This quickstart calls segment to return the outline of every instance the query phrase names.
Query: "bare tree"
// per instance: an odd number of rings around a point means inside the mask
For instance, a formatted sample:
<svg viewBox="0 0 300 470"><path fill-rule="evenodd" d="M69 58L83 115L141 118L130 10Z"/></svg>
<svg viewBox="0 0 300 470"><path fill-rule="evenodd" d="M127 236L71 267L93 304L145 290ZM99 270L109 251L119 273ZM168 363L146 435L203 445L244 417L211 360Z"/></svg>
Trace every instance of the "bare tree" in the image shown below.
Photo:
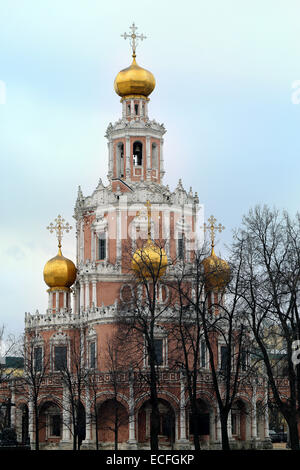
<svg viewBox="0 0 300 470"><path fill-rule="evenodd" d="M49 374L49 367L50 363L48 350L44 349L41 344L41 338L33 332L25 334L23 341L22 349L24 360L24 375L21 377L15 380L16 391L23 394L27 395L27 400L33 402L33 418L35 434L35 450L39 450L39 432L41 428L40 417L40 409L38 404L45 377Z"/></svg>
<svg viewBox="0 0 300 470"><path fill-rule="evenodd" d="M155 331L156 327L164 321L164 316L170 304L170 300L163 304L158 301L159 288L163 284L162 277L166 270L166 256L163 243L153 242L149 237L147 242L143 245L133 254L132 250L128 247L127 256L129 277L126 283L130 285L132 294L128 300L121 302L118 321L122 330L123 338L128 337L132 353L127 352L132 358L128 366L139 371L140 380L149 386L151 410L150 423L150 440L151 450L157 451L159 446L158 440L159 428L158 388L159 382L159 362L161 358L157 358Z"/></svg>
<svg viewBox="0 0 300 470"><path fill-rule="evenodd" d="M291 220L289 215L267 207L256 206L244 217L242 227L236 232L233 247L233 261L241 266L238 277L237 289L243 300L244 317L251 329L264 366L270 389L271 399L284 417L289 427L291 448L299 450L299 437L297 423L297 417L299 412L300 386L300 374L299 364L294 364L293 355L293 342L300 339L299 299L300 275L300 214L296 215L295 220ZM284 383L288 377L288 388Z"/></svg>
<svg viewBox="0 0 300 470"><path fill-rule="evenodd" d="M205 272L203 264L207 254L204 249L195 252L192 261L188 263L177 264L174 277L176 281L169 284L177 293L178 298L177 309L177 332L179 354L182 358L182 366L185 373L186 383L191 409L191 418L193 423L194 445L196 450L200 449L198 425L199 419L199 409L197 401L197 382L200 372L200 345L203 340L208 353L208 357L213 389L217 400L220 418L223 450L229 450L228 427L227 429L228 416L242 381L245 380L245 374L241 374L241 368L247 335L242 319L239 313L239 294L235 292L224 301L225 289L230 279L222 266L216 262L214 269L210 269L209 275ZM224 346L224 355L220 357L218 345L220 341ZM236 277L232 271L231 283L235 282ZM216 280L214 287L209 285L212 279ZM240 266L236 266L237 272Z"/></svg>
<svg viewBox="0 0 300 470"><path fill-rule="evenodd" d="M63 384L67 392L67 396L64 405L65 410L71 419L71 430L73 437L73 450L80 450L81 444L85 437L85 415L83 411L82 398L85 398L86 388L88 384L88 370L85 361L85 354L83 330L79 329L70 337L69 348L65 346L57 350L55 360L55 369L59 371ZM67 418L66 426L68 426L70 420Z"/></svg>
<svg viewBox="0 0 300 470"><path fill-rule="evenodd" d="M0 329L0 387L5 394L7 393L14 382L16 373L19 368L23 368L22 358L18 357L15 357L18 351L18 342L13 334L6 334L4 325ZM11 424L10 420L11 408L14 405L8 395L6 401L0 403L0 431L2 432L4 428L9 428Z"/></svg>

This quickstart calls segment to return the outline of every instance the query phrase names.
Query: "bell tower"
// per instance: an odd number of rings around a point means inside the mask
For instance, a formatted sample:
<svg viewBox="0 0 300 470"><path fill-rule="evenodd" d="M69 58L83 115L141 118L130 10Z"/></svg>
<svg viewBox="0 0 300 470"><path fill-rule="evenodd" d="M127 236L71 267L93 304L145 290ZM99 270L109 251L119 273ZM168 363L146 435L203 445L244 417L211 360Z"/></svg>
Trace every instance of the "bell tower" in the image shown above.
<svg viewBox="0 0 300 470"><path fill-rule="evenodd" d="M125 33L120 36L130 40L133 60L130 66L120 71L116 77L114 84L115 91L121 97L122 111L122 117L114 125L110 123L107 129L106 136L108 140L109 159L108 178L111 182L113 191L119 190L123 192L130 190L131 186L141 181L150 181L161 184L164 175L163 154L163 136L166 131L163 125L149 119L148 110L149 96L155 88L155 79L152 73L138 65L136 61L136 47L139 41L146 39L145 35L136 33L137 28L133 22L130 33Z"/></svg>

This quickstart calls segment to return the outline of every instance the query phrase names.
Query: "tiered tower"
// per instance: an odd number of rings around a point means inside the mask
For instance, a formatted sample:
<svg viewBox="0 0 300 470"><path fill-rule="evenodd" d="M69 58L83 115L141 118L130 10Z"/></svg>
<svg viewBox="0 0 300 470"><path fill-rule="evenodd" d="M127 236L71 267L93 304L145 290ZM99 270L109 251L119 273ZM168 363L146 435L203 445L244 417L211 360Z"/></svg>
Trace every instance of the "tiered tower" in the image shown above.
<svg viewBox="0 0 300 470"><path fill-rule="evenodd" d="M113 124L109 124L106 133L108 141L108 186L103 185L101 178L92 196L84 197L79 187L74 216L77 222L77 259L78 273L76 286L77 312L95 311L105 307L113 307L122 296L126 270L124 257L130 250L135 251L137 237L148 239L147 203L151 205L151 240L156 241L163 241L167 259L180 259L188 261L194 248L199 202L197 193L185 191L180 179L174 193L167 186L163 185L164 168L163 155L163 136L166 131L165 127L154 120L150 120L148 113L149 96L155 87L155 79L152 73L139 66L136 61L136 51L137 41L146 37L136 33L136 28L133 23L130 34L124 33L123 37L131 40L133 63L117 74L114 84L115 91L121 97L122 109L122 117Z"/></svg>

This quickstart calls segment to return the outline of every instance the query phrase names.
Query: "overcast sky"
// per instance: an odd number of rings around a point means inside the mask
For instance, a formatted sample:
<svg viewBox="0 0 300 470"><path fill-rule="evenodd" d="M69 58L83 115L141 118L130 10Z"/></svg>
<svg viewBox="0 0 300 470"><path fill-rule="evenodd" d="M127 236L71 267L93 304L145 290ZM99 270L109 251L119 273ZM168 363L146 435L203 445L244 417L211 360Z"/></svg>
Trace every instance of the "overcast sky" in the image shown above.
<svg viewBox="0 0 300 470"><path fill-rule="evenodd" d="M134 22L147 37L137 49L137 62L155 74L156 84L149 106L149 115L166 126L164 155L166 174L163 182L173 189L181 177L184 187L198 192L200 203L204 204L206 218L213 214L226 228L219 240L217 252L231 239L232 230L240 224L242 215L257 203L265 203L286 209L293 215L299 207L300 185L299 133L300 105L292 103L293 83L300 79L300 38L299 30L300 4L298 0L249 0L123 1L105 2L98 0L2 0L0 20L0 91L1 219L0 269L1 299L0 324L4 323L9 331L21 333L24 326L24 312L39 309L42 314L47 307L47 295L42 273L45 262L56 254L56 239L45 228L59 213L74 226L73 211L79 183L86 197L94 190L100 176L107 185L107 143L104 135L108 124L121 117L121 103L113 88L114 79L117 73L131 63L129 43L119 36ZM75 260L75 229L64 237L63 254ZM6 89L6 99L3 103L4 84Z"/></svg>

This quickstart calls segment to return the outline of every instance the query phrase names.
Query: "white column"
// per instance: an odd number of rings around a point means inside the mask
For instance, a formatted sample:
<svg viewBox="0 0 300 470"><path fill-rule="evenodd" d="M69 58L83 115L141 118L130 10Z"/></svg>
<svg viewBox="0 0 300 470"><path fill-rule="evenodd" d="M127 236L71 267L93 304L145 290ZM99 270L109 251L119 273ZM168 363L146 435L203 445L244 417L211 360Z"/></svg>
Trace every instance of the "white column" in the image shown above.
<svg viewBox="0 0 300 470"><path fill-rule="evenodd" d="M77 287L75 287L73 288L72 297L72 306L71 303L71 293L69 296L70 305L67 307L70 309L72 309L73 313L77 313L78 311L77 301L78 295L78 291Z"/></svg>
<svg viewBox="0 0 300 470"><path fill-rule="evenodd" d="M120 261L121 259L121 215L119 207L117 207L116 210L116 257L117 261Z"/></svg>
<svg viewBox="0 0 300 470"><path fill-rule="evenodd" d="M163 150L163 146L164 140L162 137L160 140L160 156L159 154L160 160L160 176L162 180L164 173L164 163Z"/></svg>
<svg viewBox="0 0 300 470"><path fill-rule="evenodd" d="M134 111L134 100L133 99L129 100L131 101L131 117L133 118L135 114Z"/></svg>
<svg viewBox="0 0 300 470"><path fill-rule="evenodd" d="M88 280L86 280L85 285L85 290L86 294L85 299L85 308L88 309L89 307L90 302L89 297L89 284Z"/></svg>
<svg viewBox="0 0 300 470"><path fill-rule="evenodd" d="M84 283L81 279L80 284L80 312L84 311Z"/></svg>
<svg viewBox="0 0 300 470"><path fill-rule="evenodd" d="M63 293L64 299L64 308L67 308L67 297L68 293L66 292Z"/></svg>
<svg viewBox="0 0 300 470"><path fill-rule="evenodd" d="M56 291L56 314L59 310L59 291Z"/></svg>
<svg viewBox="0 0 300 470"><path fill-rule="evenodd" d="M231 410L228 415L227 428L228 438L231 439L232 439L232 419Z"/></svg>
<svg viewBox="0 0 300 470"><path fill-rule="evenodd" d="M28 405L29 415L29 435L30 441L31 447L35 441L34 440L34 419L33 404L32 397L30 396Z"/></svg>
<svg viewBox="0 0 300 470"><path fill-rule="evenodd" d="M221 425L220 414L218 410L217 414L216 425L216 437L218 442L221 442L222 440Z"/></svg>
<svg viewBox="0 0 300 470"><path fill-rule="evenodd" d="M130 137L128 136L126 136L126 166L125 170L127 178L128 177L130 177L131 170L130 163L131 159L130 150Z"/></svg>
<svg viewBox="0 0 300 470"><path fill-rule="evenodd" d="M126 117L126 103L124 99L122 102L122 118L125 119Z"/></svg>
<svg viewBox="0 0 300 470"><path fill-rule="evenodd" d="M140 113L139 111L140 117L143 117L144 116L143 109L143 105L142 107L143 103L143 101L144 100L140 99L139 103L139 107Z"/></svg>
<svg viewBox="0 0 300 470"><path fill-rule="evenodd" d="M252 400L251 415L251 437L254 439L258 438L257 437L257 419L256 400L256 385L254 385L253 388Z"/></svg>
<svg viewBox="0 0 300 470"><path fill-rule="evenodd" d="M265 381L265 390L263 402L264 404L264 435L265 439L269 439L269 421L268 404L268 399L267 392L268 394L267 385L267 381Z"/></svg>
<svg viewBox="0 0 300 470"><path fill-rule="evenodd" d="M95 307L97 307L97 297L96 286L97 282L96 279L93 279L92 282L92 302Z"/></svg>
<svg viewBox="0 0 300 470"><path fill-rule="evenodd" d="M49 292L48 303L48 309L52 310L53 306L53 292Z"/></svg>
<svg viewBox="0 0 300 470"><path fill-rule="evenodd" d="M162 211L162 215L163 219L162 223L163 231L163 239L167 240L166 241L165 249L167 255L169 259L170 255L170 211L167 205L164 205L164 207Z"/></svg>
<svg viewBox="0 0 300 470"><path fill-rule="evenodd" d="M148 117L148 101L145 101L145 116Z"/></svg>
<svg viewBox="0 0 300 470"><path fill-rule="evenodd" d="M11 427L14 428L16 424L16 406L11 406L10 411L10 415ZM11 404L15 405L15 391L14 384L12 385L11 396Z"/></svg>
<svg viewBox="0 0 300 470"><path fill-rule="evenodd" d="M84 258L84 222L82 219L80 222L80 256L80 263L83 262Z"/></svg>
<svg viewBox="0 0 300 470"><path fill-rule="evenodd" d="M148 136L146 136L146 178L144 178L150 180L151 161L150 144L150 137Z"/></svg>
<svg viewBox="0 0 300 470"><path fill-rule="evenodd" d="M89 391L87 387L86 389L86 396L85 400L86 410L86 435L85 442L89 442L91 439L92 438L91 433L91 406L90 402Z"/></svg>
<svg viewBox="0 0 300 470"><path fill-rule="evenodd" d="M113 175L113 143L111 139L110 139L108 143L109 159L109 176L112 177Z"/></svg>
<svg viewBox="0 0 300 470"><path fill-rule="evenodd" d="M133 378L132 373L130 373L129 384L129 443L136 443L135 432L135 412L134 399Z"/></svg>
<svg viewBox="0 0 300 470"><path fill-rule="evenodd" d="M91 229L91 261L95 261L95 233L93 229Z"/></svg>
<svg viewBox="0 0 300 470"><path fill-rule="evenodd" d="M185 390L184 377L183 372L181 372L180 377L180 440L186 440L187 436L186 435L186 417L185 396Z"/></svg>
<svg viewBox="0 0 300 470"><path fill-rule="evenodd" d="M63 386L63 400L62 421L63 419L62 428L62 440L65 441L70 441L71 439L71 414L69 410L68 390L67 390L65 386Z"/></svg>

